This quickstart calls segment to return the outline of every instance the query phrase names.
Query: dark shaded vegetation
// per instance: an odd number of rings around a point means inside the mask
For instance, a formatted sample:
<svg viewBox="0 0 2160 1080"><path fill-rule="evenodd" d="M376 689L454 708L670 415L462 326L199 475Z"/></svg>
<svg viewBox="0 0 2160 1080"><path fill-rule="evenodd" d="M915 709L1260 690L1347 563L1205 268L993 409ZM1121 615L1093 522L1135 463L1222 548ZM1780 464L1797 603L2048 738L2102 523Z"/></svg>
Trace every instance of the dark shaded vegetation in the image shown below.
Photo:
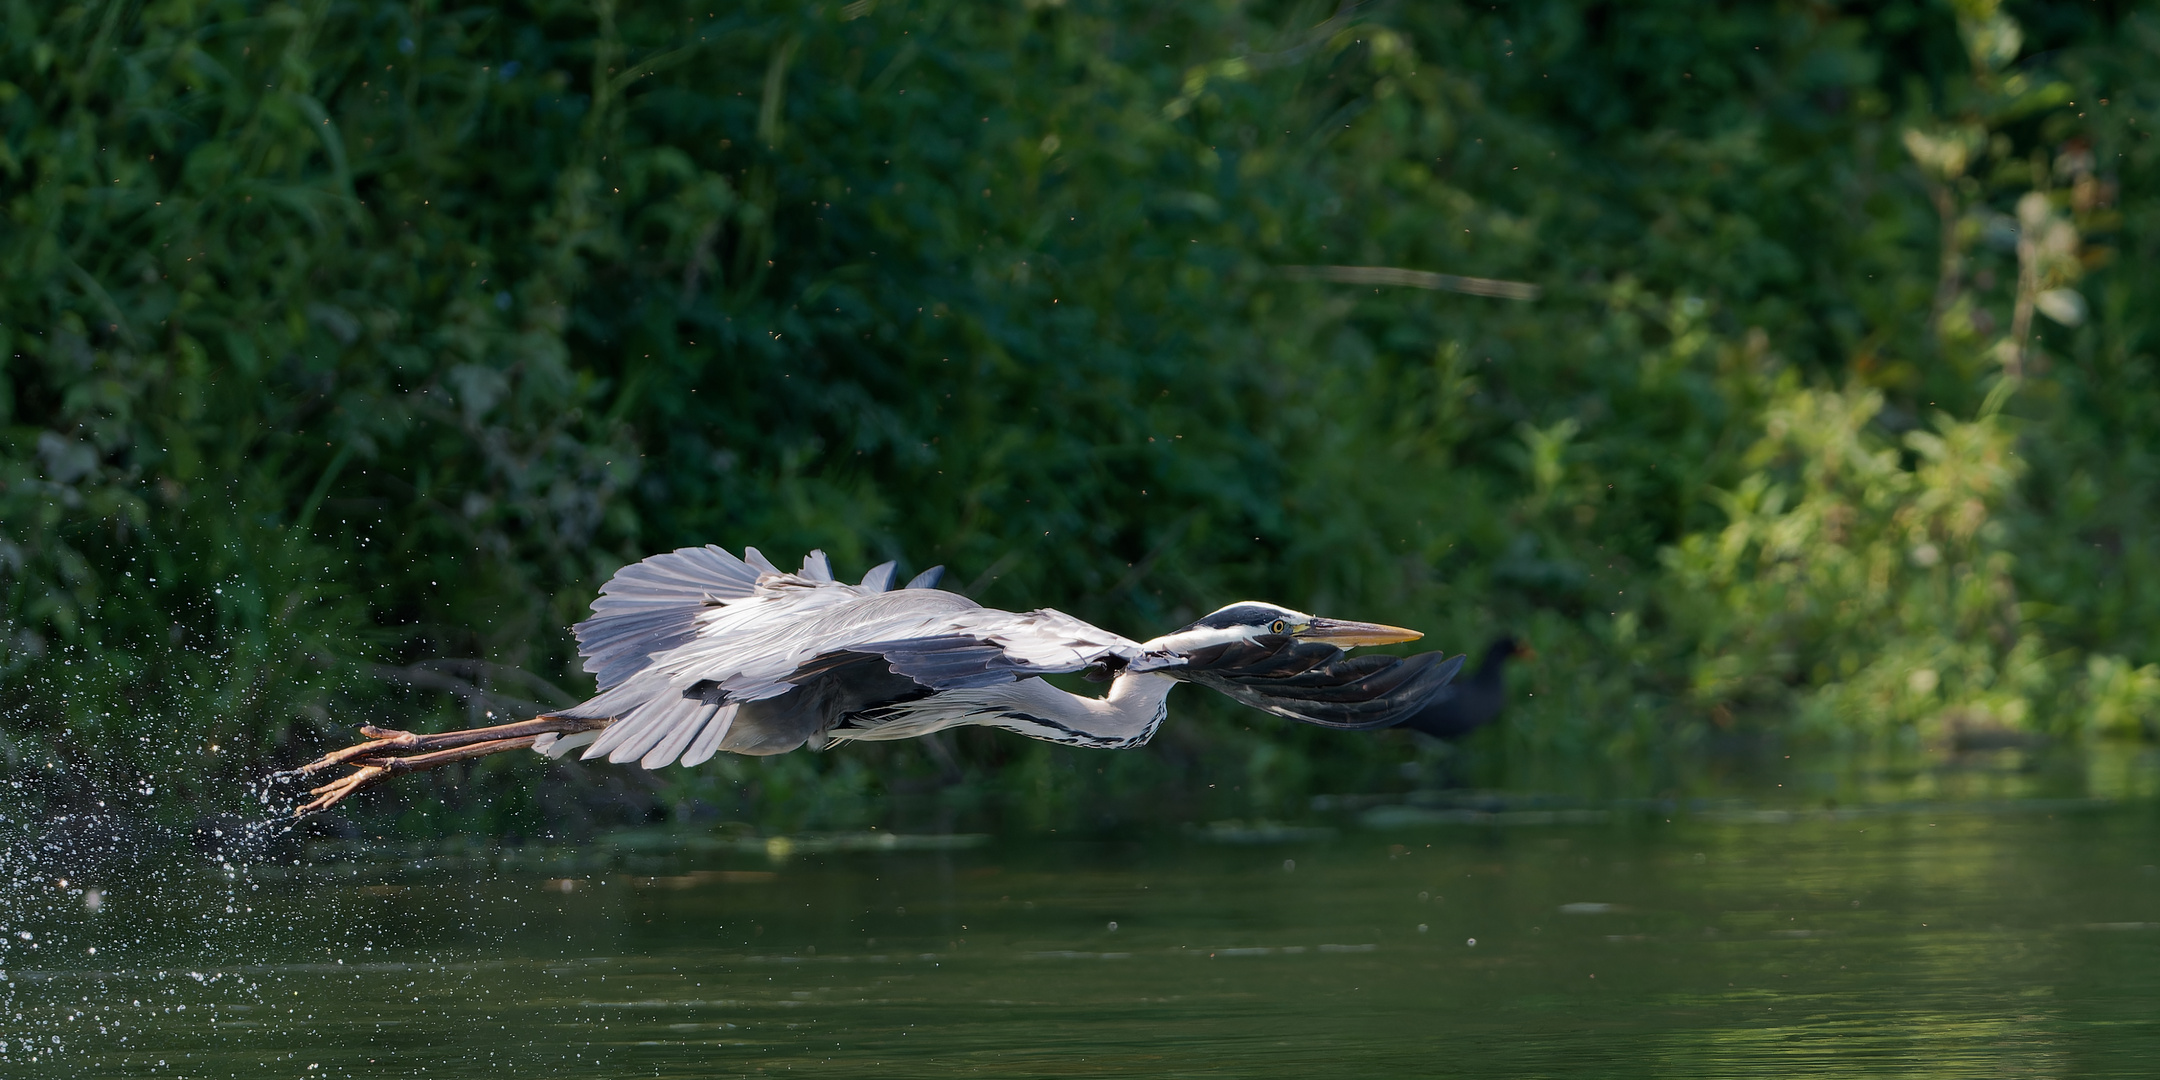
<svg viewBox="0 0 2160 1080"><path fill-rule="evenodd" d="M684 543L754 544L783 561L822 546L843 572L895 557L998 607L1051 606L1143 636L1241 596L1420 627L1453 652L1513 629L1538 645L1509 718L1450 766L1462 774L1570 755L1651 763L1723 731L1916 743L2149 736L2160 693L2152 274L2160 20L2111 5L1541 3L1482 5L761 4L267 4L9 4L0 49L0 366L0 729L8 769L61 799L149 790L171 808L234 804L261 770L348 740L351 724L466 725L584 695L568 628L616 565ZM1307 791L1380 783L1443 753L1405 733L1347 739L1180 699L1180 718L1143 754L1086 755L984 733L666 774L512 761L410 787L405 797L496 824L570 820L604 804L846 818L864 797L964 778L1042 812L1218 782L1263 812Z"/></svg>

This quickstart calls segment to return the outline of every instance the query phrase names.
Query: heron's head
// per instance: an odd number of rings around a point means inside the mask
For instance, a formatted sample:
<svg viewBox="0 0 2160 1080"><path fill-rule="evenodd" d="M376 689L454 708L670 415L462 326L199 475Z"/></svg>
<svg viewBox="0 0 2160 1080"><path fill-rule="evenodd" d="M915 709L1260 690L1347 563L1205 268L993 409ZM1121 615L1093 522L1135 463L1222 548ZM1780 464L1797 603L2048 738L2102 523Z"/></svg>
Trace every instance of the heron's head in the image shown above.
<svg viewBox="0 0 2160 1080"><path fill-rule="evenodd" d="M1271 636L1331 644L1341 648L1409 641L1423 637L1421 632L1389 625L1329 619L1262 602L1247 601L1230 604L1172 633L1146 643L1149 649L1185 653L1210 646Z"/></svg>

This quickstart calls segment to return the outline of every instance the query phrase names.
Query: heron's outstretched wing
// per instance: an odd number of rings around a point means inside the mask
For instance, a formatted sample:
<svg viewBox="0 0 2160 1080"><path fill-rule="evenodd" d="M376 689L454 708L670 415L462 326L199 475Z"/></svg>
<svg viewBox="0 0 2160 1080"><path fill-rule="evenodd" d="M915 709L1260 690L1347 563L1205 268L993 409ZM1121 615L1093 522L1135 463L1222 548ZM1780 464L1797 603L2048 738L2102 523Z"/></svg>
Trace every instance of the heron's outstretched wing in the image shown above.
<svg viewBox="0 0 2160 1080"><path fill-rule="evenodd" d="M594 615L574 627L586 671L595 675L602 689L612 687L645 666L653 653L678 646L693 636L697 614L714 605L751 594L759 572L717 545L701 548L689 547L652 557L618 571L604 586L592 606Z"/></svg>
<svg viewBox="0 0 2160 1080"><path fill-rule="evenodd" d="M1347 656L1341 649L1326 643L1297 641L1286 636L1266 635L1195 651L1183 666L1163 668L1164 675L1207 686L1249 706L1297 721L1340 730L1364 730L1393 726L1418 713L1433 701L1452 692L1448 685L1465 660L1433 651L1404 658L1384 655Z"/></svg>
<svg viewBox="0 0 2160 1080"><path fill-rule="evenodd" d="M698 617L723 604L753 596L760 577L780 573L756 548L747 548L742 560L716 545L684 548L648 558L619 570L605 585L592 605L593 615L574 628L586 672L594 674L602 690L609 689L648 665L652 656L683 644L695 635ZM874 567L855 588L867 594L887 592L894 575L893 562ZM814 551L805 562L801 577L808 581L834 583L824 553ZM937 582L943 567L934 567L909 582L906 588L929 588Z"/></svg>
<svg viewBox="0 0 2160 1080"><path fill-rule="evenodd" d="M791 750L857 709L959 687L980 687L1045 673L1083 670L1109 656L1138 656L1136 643L1052 610L1016 613L984 608L965 597L924 586L928 573L901 590L888 592L890 566L874 569L859 586L835 581L823 554L814 551L797 573L781 573L752 548L741 561L710 547L658 556L619 572L578 632L588 668L600 676L601 694L557 715L612 720L583 755L660 767L677 761L697 765L719 750L761 754ZM571 748L551 742L549 753Z"/></svg>

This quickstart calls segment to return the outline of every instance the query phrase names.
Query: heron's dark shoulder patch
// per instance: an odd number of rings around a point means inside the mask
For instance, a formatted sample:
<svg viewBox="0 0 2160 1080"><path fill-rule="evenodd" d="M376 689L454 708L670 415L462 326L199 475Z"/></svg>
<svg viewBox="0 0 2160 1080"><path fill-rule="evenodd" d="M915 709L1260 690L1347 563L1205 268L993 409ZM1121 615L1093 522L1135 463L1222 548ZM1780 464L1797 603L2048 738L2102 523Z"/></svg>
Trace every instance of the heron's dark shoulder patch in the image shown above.
<svg viewBox="0 0 2160 1080"><path fill-rule="evenodd" d="M1231 605L1210 614L1189 625L1186 629L1224 629L1235 627L1263 625L1285 614L1285 610L1269 604L1254 602L1245 602Z"/></svg>

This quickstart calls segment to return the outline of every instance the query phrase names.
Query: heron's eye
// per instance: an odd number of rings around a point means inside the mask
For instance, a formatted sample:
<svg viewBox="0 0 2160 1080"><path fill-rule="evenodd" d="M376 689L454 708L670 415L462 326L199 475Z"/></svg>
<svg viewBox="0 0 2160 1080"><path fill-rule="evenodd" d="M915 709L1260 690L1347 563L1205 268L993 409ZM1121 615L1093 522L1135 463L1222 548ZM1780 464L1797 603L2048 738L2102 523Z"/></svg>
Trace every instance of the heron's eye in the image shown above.
<svg viewBox="0 0 2160 1080"><path fill-rule="evenodd" d="M1285 632L1287 625L1285 621L1278 619L1273 622L1270 626L1270 632L1277 634Z"/></svg>

